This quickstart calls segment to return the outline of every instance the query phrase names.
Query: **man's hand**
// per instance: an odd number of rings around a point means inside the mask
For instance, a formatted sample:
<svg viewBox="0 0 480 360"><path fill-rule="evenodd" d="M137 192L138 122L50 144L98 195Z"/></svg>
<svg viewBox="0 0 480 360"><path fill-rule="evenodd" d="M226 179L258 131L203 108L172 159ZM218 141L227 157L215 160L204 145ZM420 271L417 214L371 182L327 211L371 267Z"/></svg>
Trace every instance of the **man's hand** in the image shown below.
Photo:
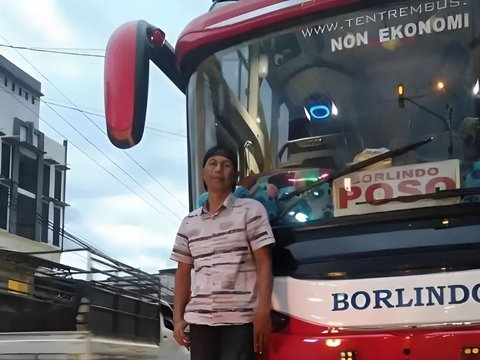
<svg viewBox="0 0 480 360"><path fill-rule="evenodd" d="M187 325L188 325L186 321L183 320L179 322L174 324L174 331L173 335L175 339L179 345L184 346L188 349L189 349L190 342L184 331Z"/></svg>
<svg viewBox="0 0 480 360"><path fill-rule="evenodd" d="M254 351L260 354L267 350L269 337L271 330L271 320L270 311L257 309L257 311L255 314L253 323L254 329Z"/></svg>
<svg viewBox="0 0 480 360"><path fill-rule="evenodd" d="M178 344L189 349L190 343L189 339L185 334L185 329L188 324L184 319L184 311L190 297L191 279L191 274L192 264L190 264L179 262L175 275L174 304L173 310L174 330L174 337Z"/></svg>

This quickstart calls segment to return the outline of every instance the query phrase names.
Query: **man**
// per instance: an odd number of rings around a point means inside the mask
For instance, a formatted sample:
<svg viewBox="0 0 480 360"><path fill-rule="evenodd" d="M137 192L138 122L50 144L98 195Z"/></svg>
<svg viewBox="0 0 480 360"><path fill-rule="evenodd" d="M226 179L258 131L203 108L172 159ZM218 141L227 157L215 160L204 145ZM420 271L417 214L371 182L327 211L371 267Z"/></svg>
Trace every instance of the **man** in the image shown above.
<svg viewBox="0 0 480 360"><path fill-rule="evenodd" d="M192 360L254 360L254 352L260 353L266 350L267 342L270 331L270 319L272 284L270 245L275 243L266 211L260 203L252 199L238 199L233 196L237 166L237 157L233 151L223 146L215 146L207 151L203 160L203 178L205 187L208 192L208 200L204 206L192 212L183 220L176 237L171 259L178 262L175 280L174 305L174 336L177 342L190 348ZM186 325L190 324L190 339L184 334ZM192 267L194 271L193 282L191 278Z"/></svg>

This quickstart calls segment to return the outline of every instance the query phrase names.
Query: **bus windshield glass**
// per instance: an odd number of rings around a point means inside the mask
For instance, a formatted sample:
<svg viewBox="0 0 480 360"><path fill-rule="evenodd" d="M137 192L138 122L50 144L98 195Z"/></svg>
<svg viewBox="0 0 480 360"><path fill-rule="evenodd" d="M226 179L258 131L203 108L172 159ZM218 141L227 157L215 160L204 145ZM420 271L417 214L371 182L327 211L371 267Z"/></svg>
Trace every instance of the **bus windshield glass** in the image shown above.
<svg viewBox="0 0 480 360"><path fill-rule="evenodd" d="M211 55L201 63L190 79L188 90L190 155L194 202L204 192L200 169L203 151L216 144L226 144L238 152L240 196L250 196L264 203L273 224L305 223L338 217L438 206L480 202L480 195L474 191L480 187L480 46L480 2L473 0L396 1L339 15L320 14L281 31L257 38ZM347 166L430 137L434 139L408 152L388 158L292 197L286 195L312 184ZM416 195L463 189L473 189L470 193L449 197L411 199ZM399 201L381 201L394 198Z"/></svg>

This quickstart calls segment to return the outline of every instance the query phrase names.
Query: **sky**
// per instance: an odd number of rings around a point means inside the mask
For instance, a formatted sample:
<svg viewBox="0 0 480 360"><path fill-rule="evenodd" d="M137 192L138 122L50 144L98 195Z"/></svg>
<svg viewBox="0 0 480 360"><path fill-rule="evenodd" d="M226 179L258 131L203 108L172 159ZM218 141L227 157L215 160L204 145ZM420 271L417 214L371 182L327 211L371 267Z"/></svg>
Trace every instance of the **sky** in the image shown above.
<svg viewBox="0 0 480 360"><path fill-rule="evenodd" d="M40 129L47 136L61 143L64 139L68 140L68 164L71 169L67 172L66 201L70 206L66 209L65 230L83 238L112 257L136 268L151 272L176 265L168 259L180 221L188 212L186 122L185 98L152 63L150 69L150 83L146 127L142 142L130 150L120 150L111 145L105 134L103 86L103 57L74 56L14 49L0 46L0 54L42 83L43 101L40 106ZM50 49L102 55L111 34L124 22L142 19L162 29L167 35L167 40L174 46L180 33L191 20L207 11L211 4L211 0L183 0L179 1L127 0L0 0L0 44L21 47ZM73 254L64 257L62 261L79 267L84 262L84 254Z"/></svg>

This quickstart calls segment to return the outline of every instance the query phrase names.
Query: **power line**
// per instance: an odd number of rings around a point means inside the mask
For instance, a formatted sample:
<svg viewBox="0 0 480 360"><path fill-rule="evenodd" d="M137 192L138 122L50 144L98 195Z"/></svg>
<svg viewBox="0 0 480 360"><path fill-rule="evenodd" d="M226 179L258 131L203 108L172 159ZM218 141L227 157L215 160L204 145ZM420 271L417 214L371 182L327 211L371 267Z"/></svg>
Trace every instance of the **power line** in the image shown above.
<svg viewBox="0 0 480 360"><path fill-rule="evenodd" d="M64 47L33 47L33 46L29 48L36 49L55 50L63 51L61 50L70 51L98 51L105 52L105 48L84 48Z"/></svg>
<svg viewBox="0 0 480 360"><path fill-rule="evenodd" d="M77 253L80 251L86 251L95 258L92 258L93 262L100 264L104 267L110 268L110 269L118 274L123 273L131 276L135 276L137 279L130 281L123 279L123 281L127 281L135 284L135 281L142 280L151 285L158 286L158 277L151 278L150 274L142 270L121 262L121 261L110 256L104 251L98 248L79 236L74 234L67 228L67 232L64 226L57 225L49 219L43 216L36 211L36 207L31 205L26 205L25 207L31 210L34 214L36 222L42 225L46 225L48 230L52 230L53 234L58 233L59 238L62 237L62 250L65 239L81 247L69 252L87 261L89 259ZM12 205L12 200L18 203L19 197L15 196L10 192L7 202L7 207L11 210L15 210L17 207ZM104 275L108 274L104 272L99 268L95 269L92 267L95 273L101 273ZM82 270L80 269L76 269L70 266L70 269L75 270ZM102 258L102 260L97 259L94 257ZM64 254L64 250L59 251ZM39 252L36 254L40 254L43 252Z"/></svg>
<svg viewBox="0 0 480 360"><path fill-rule="evenodd" d="M117 164L107 155L101 150L92 142L87 138L70 123L66 119L53 109L48 102L44 102L47 106L65 121L77 132L89 142L93 146L112 162L116 166L146 191L153 197L169 211L173 213L164 203L151 193L129 174L124 170ZM85 111L80 110L78 106L65 94L57 87L44 75L27 59L21 54L18 54L21 56L49 83L70 103L73 105L73 109L78 111L85 117L99 130L106 136L107 136L106 132L100 127L88 116L87 116ZM138 166L154 181L165 191L171 196L186 210L184 203L180 200L169 190L161 183L143 166L136 161L129 153L124 150L123 153L127 155L130 159L132 161ZM4 37L0 35L3 40L8 43L10 47L14 47ZM178 215L174 214L180 221L181 219Z"/></svg>
<svg viewBox="0 0 480 360"><path fill-rule="evenodd" d="M49 104L53 106L57 106L63 108L75 111L86 114L103 118L105 118L105 115L88 111L76 107L60 104L53 102L40 99L40 101L46 104ZM163 129L157 127L149 126L145 126L146 129L148 129L162 133L178 137L185 138L186 138L186 135L179 133ZM106 135L103 131L102 132Z"/></svg>
<svg viewBox="0 0 480 360"><path fill-rule="evenodd" d="M62 228L60 224L56 224L49 219L47 213L46 220L42 211L42 215L36 211L36 207L26 202L25 207L33 212L36 220L42 224L46 224L49 229L55 232L57 229L60 236L66 237L68 241L70 240L77 245L82 247L86 250L92 249L102 254L106 254L106 252L91 244L86 240L77 235L73 234L73 232L66 227ZM8 201L7 206L10 210L18 210L18 205L19 197L14 195L10 192L8 197ZM17 204L11 204L13 199ZM70 231L70 233L66 232L64 228ZM58 229L54 228L58 225ZM62 209L65 210L65 208Z"/></svg>
<svg viewBox="0 0 480 360"><path fill-rule="evenodd" d="M183 138L186 138L186 136L182 134L166 130L150 126L145 126L145 128L150 129L150 130L162 133Z"/></svg>
<svg viewBox="0 0 480 360"><path fill-rule="evenodd" d="M174 215L177 219L181 220L181 218L167 207L163 202L147 189L147 188L134 178L126 171L121 167L93 142L74 126L64 117L48 104L46 104L49 108L61 118L74 130L103 155L114 165L130 178L134 182L143 189L155 199L166 209ZM127 154L129 157L131 155Z"/></svg>
<svg viewBox="0 0 480 360"><path fill-rule="evenodd" d="M66 118L61 115L48 104L45 104L60 117L80 135L88 142L93 146L117 167L136 183L154 198L166 209L174 215L178 220L183 220L169 208L159 199L135 179L122 168L106 154L95 144L90 140L81 132L72 125ZM18 54L50 84L66 99L75 107L78 108L74 102L56 86L41 72L27 59L20 53ZM167 189L157 180L142 166L132 157L128 153L124 151L125 154L135 163L140 167L155 181L168 193L178 202L185 208L185 205ZM91 123L105 135L107 135L103 129L102 129L89 117L83 113L81 114L88 119ZM1 34L0 36L1 38L11 46L11 45Z"/></svg>
<svg viewBox="0 0 480 360"><path fill-rule="evenodd" d="M46 104L49 108L61 118L73 129L89 143L103 155L115 166L119 169L133 181L151 196L158 201L161 205L175 216L178 220L182 220L180 217L164 204L162 200L161 200L156 196L148 190L148 189L121 167L104 152L93 142L74 126L64 117L59 113L50 105ZM147 172L147 170L132 158L131 155L125 152L126 155L146 172L149 176L153 178L153 176ZM171 195L178 201L183 205L171 192L164 188Z"/></svg>
<svg viewBox="0 0 480 360"><path fill-rule="evenodd" d="M74 107L69 106L56 103L49 101L45 101L47 100L40 99L40 101L46 104L50 104L51 105L60 107L76 111L87 114L91 115L105 118L106 117L102 114L91 112Z"/></svg>
<svg viewBox="0 0 480 360"><path fill-rule="evenodd" d="M147 201L117 177L110 171L89 155L78 146L69 140L69 143L78 150L86 156L97 165L109 174L121 184L155 210L162 215L165 215L165 213L157 208ZM67 139L68 138L61 133L38 114L37 114L31 109L18 99L12 93L2 87L0 90L4 91L11 95L16 101L33 113L48 126L55 132L63 138ZM179 224L171 222L176 226ZM168 217L167 219L171 221Z"/></svg>
<svg viewBox="0 0 480 360"><path fill-rule="evenodd" d="M110 171L97 161L73 142L69 140L69 143L83 154L93 162L105 171L127 189L156 211L163 216L165 216L165 213L157 208L141 196L136 191L131 188L116 176ZM1 90L9 94L18 102L23 106L33 113L48 126L55 132L63 138L67 139L67 137L60 133L56 128L49 124L46 120L41 117L20 100L13 94L10 91L6 90L2 87ZM173 222L169 217L166 217L173 225L178 226L178 224ZM173 214L178 218L178 216L169 210Z"/></svg>
<svg viewBox="0 0 480 360"><path fill-rule="evenodd" d="M92 54L76 52L67 51L51 50L43 48L36 48L28 47L16 46L4 44L0 44L0 47L13 48L11 49L20 50L25 50L39 52L49 53L63 55L77 56L90 57L103 58L106 56L102 55Z"/></svg>
<svg viewBox="0 0 480 360"><path fill-rule="evenodd" d="M154 181L159 185L171 196L184 208L187 209L181 200L180 200L169 190L161 183L142 165L133 158L127 151L123 150L123 153L128 157L138 166ZM70 107L62 105L58 106L78 111L81 113L100 131L106 136L107 136L106 132L100 127L90 118L86 115L86 111L80 109L74 105L73 103L74 107ZM59 116L63 118L59 113L52 109L49 102L44 102L47 106L57 113ZM162 132L168 133L171 135L182 136L172 132L164 131ZM162 130L157 128L152 128L158 131L162 131ZM66 119L64 119L69 125L73 127ZM85 136L81 133L79 134L85 138ZM156 199L161 203L164 204L160 200ZM97 115L103 117L103 115ZM91 142L88 139L86 140Z"/></svg>
<svg viewBox="0 0 480 360"><path fill-rule="evenodd" d="M94 122L91 118L87 116L87 112L82 110L65 94L56 86L44 75L27 59L21 54L19 55L28 63L51 85L66 99L67 99L69 103L73 105L72 110L78 111L85 117L99 130L107 137L107 133ZM140 164L128 153L124 149L123 153L132 161L138 166L154 181L166 192L171 196L185 209L187 209L183 202L179 199L159 181L146 169ZM124 172L138 184L143 188L140 184L121 168L104 153L95 145L91 142L80 132L71 124L67 120L61 116L54 110L52 109L55 112L61 117L76 131L96 148L116 166ZM9 45L0 45L1 46L6 46L14 49L18 48L14 46L6 39L0 35L0 37ZM148 192L161 204L168 209L163 203L163 202L156 197L147 190L146 191ZM168 135L178 136L178 134L171 133ZM47 106L51 108L48 102L44 102ZM41 49L39 48L27 48L30 49ZM174 215L180 220L181 220L176 214ZM92 114L93 115L98 116L98 114ZM165 133L169 133L168 131L164 131ZM160 129L155 129L158 131ZM173 213L170 209L169 211Z"/></svg>

